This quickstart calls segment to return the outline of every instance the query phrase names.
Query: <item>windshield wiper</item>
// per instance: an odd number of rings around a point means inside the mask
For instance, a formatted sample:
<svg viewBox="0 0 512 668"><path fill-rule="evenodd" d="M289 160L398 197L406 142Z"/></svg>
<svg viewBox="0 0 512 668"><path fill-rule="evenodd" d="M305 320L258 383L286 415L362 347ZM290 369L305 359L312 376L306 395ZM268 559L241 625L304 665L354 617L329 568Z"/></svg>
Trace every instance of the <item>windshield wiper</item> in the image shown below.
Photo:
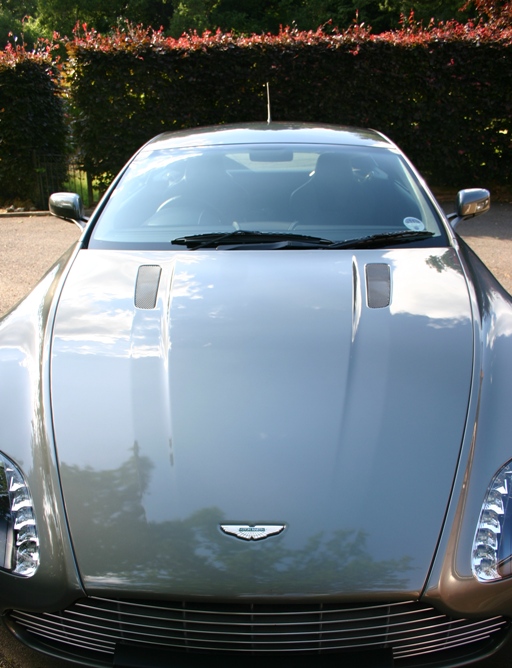
<svg viewBox="0 0 512 668"><path fill-rule="evenodd" d="M270 244L273 247L280 248L285 247L289 248L288 243L294 244L297 247L315 248L322 247L328 248L333 242L330 240L318 237L286 232L266 232L247 230L236 230L226 233L209 233L180 237L172 240L171 243L183 245L192 250L203 248L215 248L219 246L244 246L253 245L257 246Z"/></svg>
<svg viewBox="0 0 512 668"><path fill-rule="evenodd" d="M348 248L352 249L363 248L382 248L388 245L405 244L428 239L434 236L434 232L426 231L403 230L393 232L381 233L359 238L352 239L341 242L333 242L329 248L331 249Z"/></svg>
<svg viewBox="0 0 512 668"><path fill-rule="evenodd" d="M405 244L430 238L435 234L427 230L419 231L405 230L378 234L336 242L324 238L287 232L270 233L257 231L236 230L228 233L209 233L180 237L172 240L172 244L184 245L191 250L222 247L227 250L242 248L262 248L274 250L285 249L323 249L332 250L336 249L379 248L384 248L388 245Z"/></svg>

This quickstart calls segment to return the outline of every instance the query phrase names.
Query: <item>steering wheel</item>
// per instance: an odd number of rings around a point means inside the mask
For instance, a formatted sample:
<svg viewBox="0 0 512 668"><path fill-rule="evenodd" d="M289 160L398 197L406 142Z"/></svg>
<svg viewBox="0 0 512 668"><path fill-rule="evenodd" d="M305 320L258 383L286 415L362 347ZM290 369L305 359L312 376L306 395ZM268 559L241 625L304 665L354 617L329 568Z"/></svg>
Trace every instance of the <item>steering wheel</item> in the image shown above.
<svg viewBox="0 0 512 668"><path fill-rule="evenodd" d="M177 195L165 201L157 208L156 213L166 210L173 211L173 209L178 216L180 212L185 219L184 223L199 225L216 225L225 223L224 215L215 207L209 203L189 196Z"/></svg>

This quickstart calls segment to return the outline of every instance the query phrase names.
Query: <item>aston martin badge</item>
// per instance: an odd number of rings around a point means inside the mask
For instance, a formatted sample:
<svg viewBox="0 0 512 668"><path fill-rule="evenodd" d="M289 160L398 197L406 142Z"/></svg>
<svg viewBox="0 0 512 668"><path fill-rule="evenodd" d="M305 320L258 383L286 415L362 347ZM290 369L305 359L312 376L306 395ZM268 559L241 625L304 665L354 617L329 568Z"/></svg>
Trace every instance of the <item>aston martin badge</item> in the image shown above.
<svg viewBox="0 0 512 668"><path fill-rule="evenodd" d="M285 525L240 525L236 524L230 525L221 524L220 527L223 532L244 540L260 540L280 533L285 529Z"/></svg>

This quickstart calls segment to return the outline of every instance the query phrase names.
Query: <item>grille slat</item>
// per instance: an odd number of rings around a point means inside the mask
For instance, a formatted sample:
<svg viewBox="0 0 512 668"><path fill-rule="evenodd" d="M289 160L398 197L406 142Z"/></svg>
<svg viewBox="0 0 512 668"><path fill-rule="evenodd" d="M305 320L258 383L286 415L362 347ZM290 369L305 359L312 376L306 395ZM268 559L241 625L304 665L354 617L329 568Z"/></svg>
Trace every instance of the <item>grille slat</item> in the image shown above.
<svg viewBox="0 0 512 668"><path fill-rule="evenodd" d="M395 659L403 657L409 658L413 656L418 656L423 654L432 653L440 651L446 651L457 647L466 646L470 644L489 639L494 632L499 629L495 629L494 631L486 632L485 631L480 634L449 640L440 641L437 643L419 643L394 651Z"/></svg>
<svg viewBox="0 0 512 668"><path fill-rule="evenodd" d="M113 654L117 640L113 637L110 643L102 639L89 637L84 639L84 637L80 635L67 632L60 632L41 625L35 625L29 624L25 627L33 633L46 638L50 640L54 640L60 643L66 643L80 646L98 651L102 651Z"/></svg>
<svg viewBox="0 0 512 668"><path fill-rule="evenodd" d="M307 627L312 627L311 623L302 622L295 624L288 621L280 624L278 619L274 624L267 623L251 624L247 622L236 625L226 625L221 629L217 626L216 630L211 628L215 626L214 622L202 622L192 629L184 624L179 627L174 627L167 624L163 626L154 625L150 623L156 618L152 617L145 621L145 629L165 630L169 632L180 632L185 630L189 633L194 634L224 635L230 637L234 635L244 635L249 628L251 637L265 635L264 629L274 628L276 624L279 624L278 635L283 636L288 635L292 636L297 635L303 636L308 633ZM82 613L78 615L72 611L67 621L71 624L90 626L96 628L110 628L103 623L110 621L117 626L117 620L108 620L103 617L87 616ZM322 621L322 634L327 635L339 633L339 622L332 621L328 623ZM388 634L393 632L388 630L394 625L389 623L372 624L371 627L374 631L379 629L386 630ZM367 633L370 627L366 625L351 626L350 631L353 633L359 631ZM133 621L124 621L123 625L129 631L131 627L139 627L141 622ZM414 624L418 624L418 620L408 620L400 622L400 626L406 627ZM442 615L430 618L430 622L439 619L445 619ZM328 624L333 627L336 623L338 628L325 628ZM95 623L83 621L87 619L93 619ZM384 618L373 618L372 621L379 620L384 620ZM289 627L291 631L285 631ZM136 617L131 614L132 619ZM56 618L57 623L60 618ZM52 617L49 613L48 618Z"/></svg>
<svg viewBox="0 0 512 668"><path fill-rule="evenodd" d="M93 643L94 648L103 642L106 647L113 647L118 640L118 635L109 635L93 630L89 630L90 636L84 636L83 629L74 629L70 626L56 623L49 623L48 619L42 620L48 623L44 623L38 620L34 620L31 616L21 612L18 621L24 625L30 631L44 635L52 636L56 639L66 638L86 642L85 638L89 638L88 642ZM104 638L110 638L110 642Z"/></svg>
<svg viewBox="0 0 512 668"><path fill-rule="evenodd" d="M286 621L286 613L270 615L264 612L257 615L251 615L251 619L240 619L243 613L230 614L230 623L234 626L256 628L277 624L283 627L288 625L295 627L307 626L316 621L324 626L340 624L344 610L329 611L329 616L335 618L327 618L327 614L320 613L313 618L310 613L295 613L290 621ZM387 626L396 618L410 617L414 615L418 616L418 611L410 611L360 617L366 621L365 628L367 628L369 622L381 623ZM167 623L184 623L182 613L178 616L160 616L152 614L144 614L145 621L163 621ZM193 612L205 616L197 623L203 626L218 626L220 621L207 618L215 613L200 610L201 613ZM140 615L134 612L123 611L123 617L137 619ZM82 615L90 619L92 614L73 611L73 615ZM445 619L444 615L438 614L430 618L431 620L440 619ZM300 620L307 614L311 616L311 620L307 621ZM117 612L112 610L104 612L117 617ZM434 612L432 608L423 608L424 612ZM404 623L415 624L415 619L402 622ZM106 619L99 616L95 619ZM150 606L140 606L145 609ZM87 606L90 611L93 607ZM355 610L351 610L352 615Z"/></svg>
<svg viewBox="0 0 512 668"><path fill-rule="evenodd" d="M368 627L358 626L346 631L347 638L352 641L364 638L382 638L383 633L374 633L380 630L385 631L387 640L402 635L410 639L411 630L401 624L401 630L390 630L391 625L371 626L373 633L369 633ZM144 626L145 632L134 630L141 627L133 622L124 622L124 637L137 636L151 636L157 638L172 638L172 632L184 633L185 629L166 628L167 635L160 635L149 631L163 629L150 625ZM98 635L107 635L101 632L112 628L99 623L86 622L81 624L73 618L69 618L66 629L79 629L85 627L90 627L93 634ZM414 632L422 634L418 637L432 636L443 634L448 630L453 630L455 622L449 622L435 626L434 633L427 633L433 625L415 627ZM274 642L290 642L287 638L303 638L308 635L314 635L303 630L296 630L289 632L285 632L280 628L278 632L272 634ZM238 641L247 636L247 632L237 630L235 628L220 631L209 631L207 636L221 636ZM268 633L253 630L249 632L252 643L257 644L259 638L268 638ZM59 618L51 619L52 615L47 614L47 628L55 627L56 629L61 626ZM338 629L320 630L317 634L323 638L340 633ZM199 629L186 629L188 634L202 634ZM27 625L31 623L30 618L24 615L25 621ZM409 621L405 625L417 624L417 622ZM298 643L308 641L299 639ZM462 620L457 624L464 624ZM210 642L217 642L214 638ZM285 626L291 626L288 622ZM435 616L434 620L440 618ZM116 637L111 635L107 637Z"/></svg>
<svg viewBox="0 0 512 668"><path fill-rule="evenodd" d="M339 652L360 649L379 649L392 648L396 660L463 647L487 639L509 624L501 617L483 620L452 619L430 607L414 602L407 602L365 606L305 605L211 605L182 603L119 601L101 598L81 599L68 609L57 613L32 613L12 611L9 617L28 631L55 643L66 644L113 655L117 642L132 643L136 645L186 651L228 652L241 654Z"/></svg>

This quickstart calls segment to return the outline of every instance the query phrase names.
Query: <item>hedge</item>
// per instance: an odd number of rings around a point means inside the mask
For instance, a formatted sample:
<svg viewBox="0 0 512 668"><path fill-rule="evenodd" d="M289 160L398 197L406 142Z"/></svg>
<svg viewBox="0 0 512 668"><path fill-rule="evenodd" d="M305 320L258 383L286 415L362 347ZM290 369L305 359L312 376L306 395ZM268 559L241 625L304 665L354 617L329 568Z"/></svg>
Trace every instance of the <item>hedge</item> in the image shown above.
<svg viewBox="0 0 512 668"><path fill-rule="evenodd" d="M109 179L141 144L160 131L220 123L264 121L267 116L265 82L270 82L273 120L319 122L373 127L387 134L406 151L432 184L459 187L486 184L509 184L512 178L511 125L512 101L512 29L495 31L488 27L452 23L435 28L411 28L375 36L358 26L339 34L282 30L278 36L263 35L246 38L223 34L187 35L176 41L155 30L129 27L105 37L86 30L69 43L71 95L76 114L74 132L83 151L87 168L97 177Z"/></svg>
<svg viewBox="0 0 512 668"><path fill-rule="evenodd" d="M426 29L411 24L399 31L376 35L358 25L342 33L302 32L285 28L277 35L238 36L220 33L188 34L177 40L165 36L161 31L127 25L104 37L84 26L71 40L61 40L35 54L0 52L0 199L33 192L33 169L30 156L32 152L66 153L65 111L69 117L68 133L87 172L105 186L137 148L161 131L216 124L266 121L266 82L270 83L272 120L318 122L372 127L383 132L403 148L433 186L460 187L510 185L512 178L512 28L497 30L485 25L451 23ZM52 48L67 48L67 64L57 67Z"/></svg>
<svg viewBox="0 0 512 668"><path fill-rule="evenodd" d="M42 175L38 174L37 159L54 153L58 156L53 175L55 188L62 182L66 174L65 156L67 137L67 128L65 120L63 101L59 91L57 72L50 48L28 53L22 48L8 48L0 54L0 203L5 204L19 200L25 204L30 202L39 205L40 193L38 181Z"/></svg>

